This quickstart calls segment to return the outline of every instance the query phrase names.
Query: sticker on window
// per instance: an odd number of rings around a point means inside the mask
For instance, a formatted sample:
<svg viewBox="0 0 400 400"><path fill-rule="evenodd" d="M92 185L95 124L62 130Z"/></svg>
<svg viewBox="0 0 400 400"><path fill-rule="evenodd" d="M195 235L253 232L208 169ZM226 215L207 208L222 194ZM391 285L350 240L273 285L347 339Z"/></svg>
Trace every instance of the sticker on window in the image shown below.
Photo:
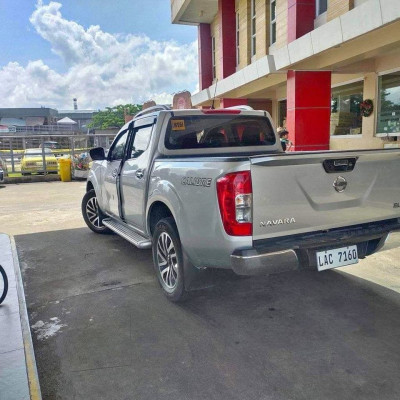
<svg viewBox="0 0 400 400"><path fill-rule="evenodd" d="M174 131L178 131L185 130L185 121L183 120L171 120L171 124L173 132Z"/></svg>

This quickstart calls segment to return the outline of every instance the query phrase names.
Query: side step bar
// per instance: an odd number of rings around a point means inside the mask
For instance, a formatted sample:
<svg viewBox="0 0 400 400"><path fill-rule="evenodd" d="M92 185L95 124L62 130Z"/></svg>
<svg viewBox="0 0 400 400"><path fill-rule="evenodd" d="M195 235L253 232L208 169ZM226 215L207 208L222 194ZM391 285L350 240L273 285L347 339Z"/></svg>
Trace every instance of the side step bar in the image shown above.
<svg viewBox="0 0 400 400"><path fill-rule="evenodd" d="M107 218L102 221L104 225L140 249L148 249L152 247L152 241L149 239L134 231L125 225L111 218Z"/></svg>

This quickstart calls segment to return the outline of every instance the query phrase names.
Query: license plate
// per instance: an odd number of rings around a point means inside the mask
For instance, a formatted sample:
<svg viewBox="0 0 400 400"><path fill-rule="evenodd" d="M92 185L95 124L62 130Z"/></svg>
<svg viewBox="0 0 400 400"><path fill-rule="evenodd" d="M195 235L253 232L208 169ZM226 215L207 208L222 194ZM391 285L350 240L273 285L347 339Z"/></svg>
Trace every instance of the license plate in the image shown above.
<svg viewBox="0 0 400 400"><path fill-rule="evenodd" d="M352 264L358 263L358 258L357 245L350 246L341 248L322 251L316 253L318 271L322 271L328 269L344 266Z"/></svg>

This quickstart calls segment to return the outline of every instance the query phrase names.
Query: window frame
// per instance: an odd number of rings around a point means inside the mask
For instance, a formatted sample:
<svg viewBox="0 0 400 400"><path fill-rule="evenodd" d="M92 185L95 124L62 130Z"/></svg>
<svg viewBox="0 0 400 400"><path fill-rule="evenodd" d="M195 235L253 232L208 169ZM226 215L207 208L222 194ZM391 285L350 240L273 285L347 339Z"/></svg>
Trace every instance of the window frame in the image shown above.
<svg viewBox="0 0 400 400"><path fill-rule="evenodd" d="M326 0L327 3L326 8L325 10L321 12L321 1L325 1L323 0L316 0L316 17L317 17L325 13L326 11L327 13L328 7L328 0Z"/></svg>
<svg viewBox="0 0 400 400"><path fill-rule="evenodd" d="M277 127L283 127L283 122L284 118L282 118L282 123L281 125L281 117L282 117L281 112L281 103L285 102L286 104L286 111L285 115L286 123L287 125L287 98L282 98L277 100Z"/></svg>
<svg viewBox="0 0 400 400"><path fill-rule="evenodd" d="M211 46L212 64L212 76L213 82L216 78L216 41L215 36L212 36L211 39Z"/></svg>
<svg viewBox="0 0 400 400"><path fill-rule="evenodd" d="M256 0L251 0L250 25L250 31L251 51L251 56L252 58L256 56Z"/></svg>
<svg viewBox="0 0 400 400"><path fill-rule="evenodd" d="M256 115L252 116L248 115L212 115L206 116L198 114L194 115L186 115L172 116L167 122L163 139L163 146L167 154L185 154L189 153L194 154L206 155L218 153L224 154L229 153L241 154L250 151L258 151L263 152L273 149L277 146L278 141L276 137L274 129L269 118L264 115ZM217 146L203 147L204 146L188 147L174 147L170 138L173 131L171 128L171 119L194 120L206 120L208 123L220 120L220 124L202 129L208 131L219 128L231 134L226 133L227 138L231 137L232 131L240 122L244 125L258 124L261 128L264 123L265 125L264 135L270 135L271 141L264 139L270 144L259 144L252 146L239 146L240 141L234 143L228 142L230 145L221 147ZM197 140L199 144L203 140L198 137Z"/></svg>
<svg viewBox="0 0 400 400"><path fill-rule="evenodd" d="M358 78L357 78L338 83L334 84L331 85L331 91L332 93L332 89L339 87L348 85L359 82L363 82L363 97L364 95L365 77L360 77ZM342 138L362 138L363 136L362 123L361 121L361 133L359 134L336 135L331 135L330 133L330 141L331 139ZM330 113L330 119L331 117L331 111ZM331 92L331 96L332 98L332 94Z"/></svg>
<svg viewBox="0 0 400 400"><path fill-rule="evenodd" d="M269 1L270 5L270 44L271 46L275 44L276 42L276 0L271 0ZM272 11L274 7L275 11L274 14ZM274 19L272 19L273 13L274 15Z"/></svg>
<svg viewBox="0 0 400 400"><path fill-rule="evenodd" d="M381 111L381 107L380 84L380 79L382 76L389 75L393 73L400 72L400 68L393 68L393 69L377 72L376 90L374 116L376 116L375 127L375 137L399 137L400 135L400 131L398 132L391 132L387 133L383 132L378 132L378 115Z"/></svg>
<svg viewBox="0 0 400 400"><path fill-rule="evenodd" d="M138 158L149 149L150 141L151 143L151 138L153 133L154 123L151 124L141 125L133 128L131 141L130 139L126 153L126 159L129 160L134 160ZM151 128L150 133L146 148L140 154L135 157L132 157L132 149L133 149L136 137L138 131L139 131L146 128Z"/></svg>
<svg viewBox="0 0 400 400"><path fill-rule="evenodd" d="M127 148L127 143L129 147L129 142L131 139L132 124L129 127L121 131L114 140L109 150L107 157L107 161L121 161L125 159ZM122 158L120 159L116 159L112 158L112 155L115 148L118 142L126 133L127 135L127 139L125 143L124 154Z"/></svg>
<svg viewBox="0 0 400 400"><path fill-rule="evenodd" d="M236 41L236 67L239 67L240 63L240 16L238 10L236 13L236 37L235 35Z"/></svg>

